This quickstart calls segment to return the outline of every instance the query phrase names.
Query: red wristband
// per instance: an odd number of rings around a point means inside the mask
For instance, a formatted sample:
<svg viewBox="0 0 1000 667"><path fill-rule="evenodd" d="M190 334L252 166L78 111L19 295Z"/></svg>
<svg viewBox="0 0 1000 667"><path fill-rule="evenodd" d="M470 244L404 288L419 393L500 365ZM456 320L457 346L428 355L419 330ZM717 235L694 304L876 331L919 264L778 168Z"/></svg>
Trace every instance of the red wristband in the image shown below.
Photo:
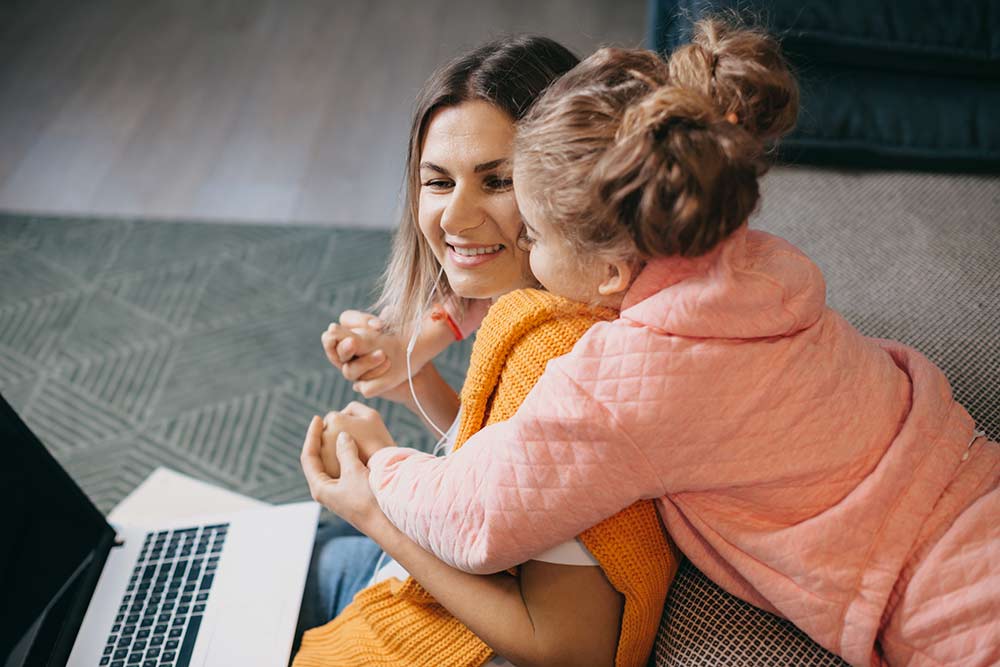
<svg viewBox="0 0 1000 667"><path fill-rule="evenodd" d="M447 311L439 304L431 311L431 317L432 321L439 321L444 319L457 341L461 341L464 337L460 328Z"/></svg>

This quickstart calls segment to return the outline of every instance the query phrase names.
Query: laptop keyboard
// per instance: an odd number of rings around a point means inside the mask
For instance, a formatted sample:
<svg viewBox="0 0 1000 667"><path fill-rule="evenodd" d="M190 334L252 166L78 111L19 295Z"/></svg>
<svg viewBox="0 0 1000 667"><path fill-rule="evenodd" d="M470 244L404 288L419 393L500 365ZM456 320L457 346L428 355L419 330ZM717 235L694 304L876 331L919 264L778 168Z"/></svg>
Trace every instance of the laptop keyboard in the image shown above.
<svg viewBox="0 0 1000 667"><path fill-rule="evenodd" d="M189 663L207 603L229 524L204 526L152 532L147 534L98 665L111 667L185 667Z"/></svg>

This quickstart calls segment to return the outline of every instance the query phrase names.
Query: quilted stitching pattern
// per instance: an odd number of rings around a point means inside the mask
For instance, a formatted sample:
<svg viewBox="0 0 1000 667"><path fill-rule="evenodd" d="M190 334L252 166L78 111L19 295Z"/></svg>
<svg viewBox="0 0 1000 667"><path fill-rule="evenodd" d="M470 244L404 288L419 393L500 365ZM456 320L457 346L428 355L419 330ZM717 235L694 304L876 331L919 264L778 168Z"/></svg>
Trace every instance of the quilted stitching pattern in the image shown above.
<svg viewBox="0 0 1000 667"><path fill-rule="evenodd" d="M946 378L920 354L903 346L864 338L822 303L822 278L808 260L787 243L761 233L738 234L711 260L660 259L650 265L633 289L642 297L627 302L620 321L594 326L568 356L553 361L514 419L483 430L461 451L444 461L389 450L372 459L373 479L381 505L397 525L439 555L465 569L487 572L526 558L638 498L663 496L660 511L672 536L691 561L728 591L788 618L824 646L857 664L870 660L883 611L918 533L947 486L971 466L959 467L974 426L966 411L952 401ZM429 484L442 491L430 512L419 511L405 498ZM479 442L490 449L489 459L478 454Z"/></svg>

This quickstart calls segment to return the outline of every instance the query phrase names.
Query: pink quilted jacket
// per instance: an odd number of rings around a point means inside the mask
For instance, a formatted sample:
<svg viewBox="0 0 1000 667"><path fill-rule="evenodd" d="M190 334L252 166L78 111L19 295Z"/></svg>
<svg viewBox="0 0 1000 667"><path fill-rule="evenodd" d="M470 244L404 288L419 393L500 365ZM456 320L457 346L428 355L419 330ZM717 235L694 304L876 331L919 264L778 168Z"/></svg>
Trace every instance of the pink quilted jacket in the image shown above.
<svg viewBox="0 0 1000 667"><path fill-rule="evenodd" d="M666 258L650 262L627 295L619 320L594 326L566 356L553 360L514 418L479 431L461 450L442 459L399 447L380 451L370 460L372 486L384 511L399 528L447 562L474 573L498 572L570 538L640 498L658 498L661 515L676 543L698 568L731 593L792 620L818 642L856 665L879 660L875 639L891 627L904 637L912 625L898 619L913 609L948 607L948 627L995 611L1000 585L996 574L983 592L982 564L998 561L1000 447L974 436L974 421L952 398L945 376L921 354L900 344L863 337L825 303L825 285L819 269L797 249L777 237L743 228L708 256L696 259ZM923 565L931 559L963 574L945 585ZM946 533L961 518L964 533L954 540ZM915 575L934 584L909 587ZM981 643L955 649L969 656Z"/></svg>

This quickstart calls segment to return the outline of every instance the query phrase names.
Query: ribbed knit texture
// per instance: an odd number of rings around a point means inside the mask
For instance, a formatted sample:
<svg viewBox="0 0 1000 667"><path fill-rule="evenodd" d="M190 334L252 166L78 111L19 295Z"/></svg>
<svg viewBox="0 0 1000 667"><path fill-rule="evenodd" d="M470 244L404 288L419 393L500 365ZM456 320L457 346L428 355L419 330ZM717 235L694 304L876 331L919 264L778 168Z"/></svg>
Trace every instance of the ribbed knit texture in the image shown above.
<svg viewBox="0 0 1000 667"><path fill-rule="evenodd" d="M352 602L334 619L325 625L305 633L300 650L294 660L293 667L352 667L364 665L390 667L431 666L452 667L470 667L484 665L494 653L466 627L441 606L412 579L408 578L406 582L388 579L358 593Z"/></svg>
<svg viewBox="0 0 1000 667"><path fill-rule="evenodd" d="M358 593L351 604L332 622L306 633L294 667L326 667L344 665L479 667L494 655L490 648L439 604L411 577L404 583L389 579ZM478 333L462 395L462 417L456 439L455 450L482 427L511 417L543 372L549 359L568 353L580 336L599 320L613 318L617 314L607 309L595 309L537 290L521 290L502 297L490 310ZM644 666L651 651L669 585L679 565L652 501L639 502L581 534L580 538L598 561L611 584L626 598L615 664L619 667Z"/></svg>

